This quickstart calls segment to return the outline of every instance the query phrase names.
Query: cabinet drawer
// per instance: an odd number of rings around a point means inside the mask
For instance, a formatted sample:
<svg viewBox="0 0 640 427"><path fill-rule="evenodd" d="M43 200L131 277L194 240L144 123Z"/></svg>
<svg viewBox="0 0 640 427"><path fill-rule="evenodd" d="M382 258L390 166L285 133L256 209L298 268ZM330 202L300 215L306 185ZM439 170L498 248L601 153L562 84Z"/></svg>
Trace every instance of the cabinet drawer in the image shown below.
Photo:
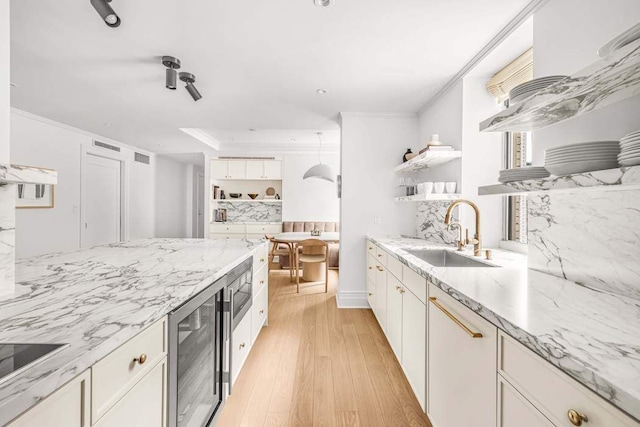
<svg viewBox="0 0 640 427"><path fill-rule="evenodd" d="M261 268L256 272L254 270L253 274L252 293L254 297L265 288L268 281L268 271L266 267Z"/></svg>
<svg viewBox="0 0 640 427"><path fill-rule="evenodd" d="M383 249L378 246L376 246L376 258L382 265L386 266L387 264L387 253Z"/></svg>
<svg viewBox="0 0 640 427"><path fill-rule="evenodd" d="M392 274L398 279L401 281L403 280L403 273L402 269L403 265L400 261L392 256L387 254L387 268L388 272Z"/></svg>
<svg viewBox="0 0 640 427"><path fill-rule="evenodd" d="M553 427L553 424L514 388L498 374L498 427Z"/></svg>
<svg viewBox="0 0 640 427"><path fill-rule="evenodd" d="M555 425L569 427L573 425L568 418L568 411L573 410L588 417L588 427L632 426L636 427L640 425L563 373L539 357L512 338L501 332L499 336L499 352L498 369L500 374Z"/></svg>
<svg viewBox="0 0 640 427"><path fill-rule="evenodd" d="M251 346L251 315L247 313L233 331L233 339L231 352L232 364L232 377L234 383L245 361Z"/></svg>
<svg viewBox="0 0 640 427"><path fill-rule="evenodd" d="M426 278L422 277L407 266L402 265L402 282L408 290L409 289L425 306L427 302L427 282Z"/></svg>
<svg viewBox="0 0 640 427"><path fill-rule="evenodd" d="M256 250L253 256L253 273L255 274L263 267L267 266L268 256L268 246L266 240L265 243L259 246Z"/></svg>
<svg viewBox="0 0 640 427"><path fill-rule="evenodd" d="M210 231L213 233L239 234L244 234L246 231L246 224L220 223L212 223L211 226Z"/></svg>
<svg viewBox="0 0 640 427"><path fill-rule="evenodd" d="M372 255L375 259L376 249L376 245L372 242L369 240L368 239L366 243L367 245L367 253Z"/></svg>
<svg viewBox="0 0 640 427"><path fill-rule="evenodd" d="M278 234L282 232L282 225L266 224L246 224L247 233L260 234L264 237L264 234L268 234L273 235Z"/></svg>
<svg viewBox="0 0 640 427"><path fill-rule="evenodd" d="M237 234L217 233L211 233L210 236L211 239L242 239L246 238L246 234Z"/></svg>
<svg viewBox="0 0 640 427"><path fill-rule="evenodd" d="M92 368L92 379L91 383L92 395L92 422L94 423L100 418L143 376L161 359L166 356L166 318L146 329L95 364ZM145 354L145 361L135 361L134 358L139 358Z"/></svg>
<svg viewBox="0 0 640 427"><path fill-rule="evenodd" d="M254 293L251 318L252 317L251 338L251 342L254 343L261 330L267 318L268 308L268 287L263 287L256 296Z"/></svg>

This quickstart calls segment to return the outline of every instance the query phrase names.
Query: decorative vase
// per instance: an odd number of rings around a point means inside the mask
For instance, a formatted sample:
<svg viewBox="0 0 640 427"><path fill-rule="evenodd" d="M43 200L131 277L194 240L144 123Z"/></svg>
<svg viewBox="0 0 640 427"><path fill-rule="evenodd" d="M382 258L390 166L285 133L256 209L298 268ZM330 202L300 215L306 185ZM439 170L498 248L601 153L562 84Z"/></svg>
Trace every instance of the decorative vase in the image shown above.
<svg viewBox="0 0 640 427"><path fill-rule="evenodd" d="M410 148L409 147L405 153L404 152L403 158L403 162L405 162L409 160L413 157L407 157L412 154L413 154Z"/></svg>

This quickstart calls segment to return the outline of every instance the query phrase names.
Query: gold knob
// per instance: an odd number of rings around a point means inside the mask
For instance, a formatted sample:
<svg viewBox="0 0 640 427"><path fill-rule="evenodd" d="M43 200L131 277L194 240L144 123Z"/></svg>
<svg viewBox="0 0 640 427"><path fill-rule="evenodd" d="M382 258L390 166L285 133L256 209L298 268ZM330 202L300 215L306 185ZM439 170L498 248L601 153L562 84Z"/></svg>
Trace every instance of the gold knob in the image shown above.
<svg viewBox="0 0 640 427"><path fill-rule="evenodd" d="M399 291L401 294L405 293L405 291L402 287Z"/></svg>
<svg viewBox="0 0 640 427"><path fill-rule="evenodd" d="M259 314L263 315L261 314L264 314L264 310L260 310L259 313Z"/></svg>
<svg viewBox="0 0 640 427"><path fill-rule="evenodd" d="M260 262L264 262L264 258L260 258Z"/></svg>
<svg viewBox="0 0 640 427"><path fill-rule="evenodd" d="M570 421L574 426L581 426L583 422L588 422L588 417L585 415L580 413L573 409L570 409L567 414Z"/></svg>
<svg viewBox="0 0 640 427"><path fill-rule="evenodd" d="M260 280L260 284L264 284L264 280Z"/></svg>
<svg viewBox="0 0 640 427"><path fill-rule="evenodd" d="M399 290L402 288L400 286L396 286L396 290L400 291Z"/></svg>
<svg viewBox="0 0 640 427"><path fill-rule="evenodd" d="M245 343L241 343L239 346L240 349L243 349L245 347Z"/></svg>
<svg viewBox="0 0 640 427"><path fill-rule="evenodd" d="M134 358L133 361L138 363L141 365L145 363L147 359L147 355L144 353L143 353L138 357Z"/></svg>
<svg viewBox="0 0 640 427"><path fill-rule="evenodd" d="M368 293L369 297L370 296L374 295L372 293Z"/></svg>
<svg viewBox="0 0 640 427"><path fill-rule="evenodd" d="M379 257L380 257L383 255L381 254L376 255Z"/></svg>
<svg viewBox="0 0 640 427"><path fill-rule="evenodd" d="M374 267L371 266L369 266L368 269L370 270Z"/></svg>
<svg viewBox="0 0 640 427"><path fill-rule="evenodd" d="M369 247L369 250L372 250L373 248L374 247Z"/></svg>

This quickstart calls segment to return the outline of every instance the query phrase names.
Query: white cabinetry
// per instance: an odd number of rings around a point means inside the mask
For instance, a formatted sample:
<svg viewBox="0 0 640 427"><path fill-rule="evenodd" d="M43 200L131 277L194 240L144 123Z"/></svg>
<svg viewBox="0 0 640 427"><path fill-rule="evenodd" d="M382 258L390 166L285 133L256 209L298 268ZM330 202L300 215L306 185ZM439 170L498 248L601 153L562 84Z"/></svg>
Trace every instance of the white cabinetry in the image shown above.
<svg viewBox="0 0 640 427"><path fill-rule="evenodd" d="M278 234L282 232L282 224L242 224L221 222L210 224L210 237L214 239L259 239L264 238L266 234L273 235Z"/></svg>
<svg viewBox="0 0 640 427"><path fill-rule="evenodd" d="M425 409L426 387L426 343L427 311L426 307L414 294L403 287L402 298L402 365L408 380L411 385L416 396L423 409Z"/></svg>
<svg viewBox="0 0 640 427"><path fill-rule="evenodd" d="M428 413L434 425L438 427L457 427L467 425L473 419L473 425L479 427L496 427L496 375L497 353L497 328L468 309L441 290L430 283L429 288L428 333L429 341L428 364Z"/></svg>
<svg viewBox="0 0 640 427"><path fill-rule="evenodd" d="M215 180L282 180L282 162L279 160L249 160L231 159L227 160L223 159L211 159L211 178Z"/></svg>
<svg viewBox="0 0 640 427"><path fill-rule="evenodd" d="M402 361L402 337L403 315L403 295L400 291L402 288L402 283L395 276L390 274L387 281L387 324L386 333L387 339L398 360Z"/></svg>
<svg viewBox="0 0 640 427"><path fill-rule="evenodd" d="M167 361L166 356L157 364L129 390L127 394L116 403L94 426L99 427L120 427L125 426L148 427L166 426L166 407Z"/></svg>
<svg viewBox="0 0 640 427"><path fill-rule="evenodd" d="M376 295L375 300L374 313L383 331L386 331L386 316L387 272L382 264L376 261L375 293Z"/></svg>
<svg viewBox="0 0 640 427"><path fill-rule="evenodd" d="M505 427L511 426L515 427L553 427L553 424L514 388L498 374L498 427Z"/></svg>
<svg viewBox="0 0 640 427"><path fill-rule="evenodd" d="M90 371L88 370L78 376L9 424L8 427L83 427L89 426L90 410Z"/></svg>

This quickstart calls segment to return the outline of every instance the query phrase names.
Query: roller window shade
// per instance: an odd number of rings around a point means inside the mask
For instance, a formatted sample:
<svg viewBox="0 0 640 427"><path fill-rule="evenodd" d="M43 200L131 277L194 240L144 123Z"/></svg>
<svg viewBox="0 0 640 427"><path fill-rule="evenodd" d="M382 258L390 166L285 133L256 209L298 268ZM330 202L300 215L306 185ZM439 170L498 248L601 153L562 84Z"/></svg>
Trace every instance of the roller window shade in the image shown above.
<svg viewBox="0 0 640 427"><path fill-rule="evenodd" d="M508 98L509 91L515 87L523 83L533 79L533 49L531 48L525 52L497 73L487 82L486 87L489 93L496 98L498 102L502 102Z"/></svg>

